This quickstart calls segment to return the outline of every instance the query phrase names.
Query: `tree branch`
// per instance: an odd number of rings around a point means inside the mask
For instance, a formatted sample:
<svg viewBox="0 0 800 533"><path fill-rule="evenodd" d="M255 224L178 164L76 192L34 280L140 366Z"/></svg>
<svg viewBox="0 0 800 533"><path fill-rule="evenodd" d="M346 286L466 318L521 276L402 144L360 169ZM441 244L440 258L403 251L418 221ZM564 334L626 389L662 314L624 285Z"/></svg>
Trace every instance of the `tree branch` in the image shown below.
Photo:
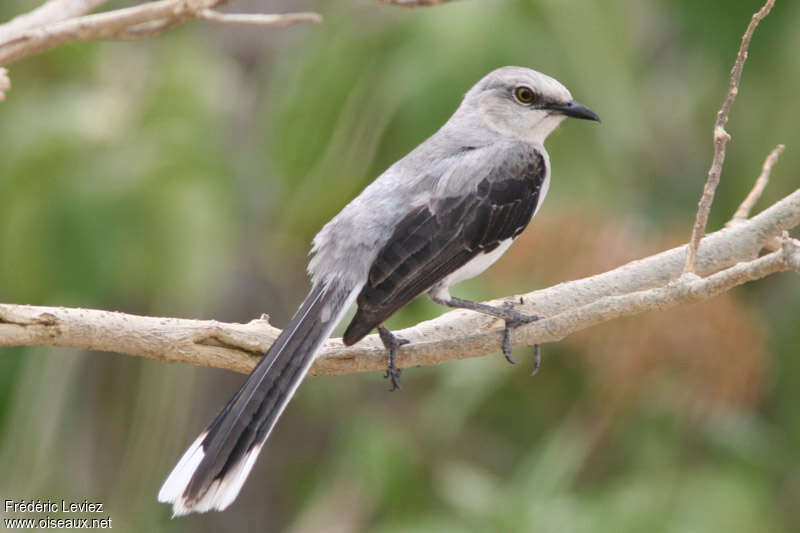
<svg viewBox="0 0 800 533"><path fill-rule="evenodd" d="M0 103L4 100L11 86L7 70L2 68L28 56L34 55L71 42L106 39L123 40L137 40L156 36L191 19L197 18L216 23L230 25L246 25L268 27L284 27L300 23L322 23L322 16L317 13L257 14L227 14L213 10L233 0L160 0L92 15L85 15L108 0L49 0L41 6L28 13L20 15L5 24L0 24ZM384 3L408 7L437 5L450 0L378 0Z"/></svg>
<svg viewBox="0 0 800 533"><path fill-rule="evenodd" d="M22 34L26 30L83 15L103 4L108 0L50 0L41 6L28 13L20 15L5 24L0 25L0 43L13 40Z"/></svg>
<svg viewBox="0 0 800 533"><path fill-rule="evenodd" d="M519 345L558 341L575 332L612 319L710 298L743 283L785 270L798 270L800 266L800 247L796 240L784 238L781 250L756 258L765 243L800 224L800 189L751 219L704 237L697 258L697 271L707 279L680 277L687 246L681 246L598 275L525 294L519 310L549 317L514 330L513 343ZM141 356L168 362L181 362L227 369L248 373L280 332L264 318L245 324L231 324L209 321L137 316L107 311L0 304L0 346L41 345L82 348ZM481 356L499 351L503 324L494 318L467 311L457 310L398 332L412 342L399 349L397 364L402 367L437 364L448 361ZM338 339L328 340L312 368L313 375L385 370L385 352L377 336L371 335L354 346L345 348ZM501 301L488 302L497 306Z"/></svg>
<svg viewBox="0 0 800 533"><path fill-rule="evenodd" d="M198 17L208 21L222 24L233 25L277 27L284 27L295 24L305 22L318 23L322 23L322 17L317 13L312 12L298 13L292 13L279 15L271 14L225 14L210 9L206 9L198 12Z"/></svg>
<svg viewBox="0 0 800 533"><path fill-rule="evenodd" d="M106 39L126 40L148 38L154 36L194 18L200 18L214 23L271 27L284 27L300 23L322 23L322 16L316 13L258 14L229 14L217 12L213 9L229 3L233 0L161 0L82 17L108 0L50 0L38 8L26 14L20 15L5 24L0 24L0 65L8 65L21 59L71 42ZM431 6L444 3L450 0L378 0L383 3L407 7ZM3 90L0 86L0 101L3 96Z"/></svg>
<svg viewBox="0 0 800 533"><path fill-rule="evenodd" d="M202 18L213 22L230 23L233 19L241 22L246 19L252 25L257 19L260 26L282 27L301 22L321 22L321 16L315 13L293 13L277 15L222 15L211 10L232 0L159 0L116 10L73 18L71 14L77 11L66 9L79 0L53 0L52 4L62 8L56 13L50 13L47 18L38 16L32 19L36 21L45 20L32 26L30 21L24 25L15 23L16 19L0 27L0 65L8 65L25 57L42 52L70 42L104 39L136 39L150 37L194 18ZM84 0L90 5L99 5L100 0Z"/></svg>
<svg viewBox="0 0 800 533"><path fill-rule="evenodd" d="M738 93L743 67L746 60L749 46L753 33L760 22L768 15L772 8L775 0L767 0L763 7L753 15L749 24L742 38L736 60L731 70L729 88L726 98L717 116L713 132L714 144L714 154L712 162L700 201L690 240L684 268L684 273L694 273L698 247L706 229L708 218L716 189L718 185L725 157L726 146L731 137L724 128L727 123L730 110Z"/></svg>

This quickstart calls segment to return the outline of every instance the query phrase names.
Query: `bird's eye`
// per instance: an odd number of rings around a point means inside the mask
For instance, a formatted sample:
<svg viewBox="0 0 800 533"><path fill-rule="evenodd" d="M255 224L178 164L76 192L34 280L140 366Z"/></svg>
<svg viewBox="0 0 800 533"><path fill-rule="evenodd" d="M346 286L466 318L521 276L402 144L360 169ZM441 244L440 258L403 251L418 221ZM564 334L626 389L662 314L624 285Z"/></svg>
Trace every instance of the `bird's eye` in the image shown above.
<svg viewBox="0 0 800 533"><path fill-rule="evenodd" d="M514 94L516 98L520 103L525 104L529 104L534 101L536 96L532 89L528 87L524 86L520 86L515 89Z"/></svg>

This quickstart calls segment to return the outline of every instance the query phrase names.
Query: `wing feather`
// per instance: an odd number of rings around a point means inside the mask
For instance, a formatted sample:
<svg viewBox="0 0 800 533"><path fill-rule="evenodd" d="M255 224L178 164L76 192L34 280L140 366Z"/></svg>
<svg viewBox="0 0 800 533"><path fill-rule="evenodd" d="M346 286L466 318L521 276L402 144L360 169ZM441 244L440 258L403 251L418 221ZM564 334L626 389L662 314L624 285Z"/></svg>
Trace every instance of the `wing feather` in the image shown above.
<svg viewBox="0 0 800 533"><path fill-rule="evenodd" d="M527 226L535 211L546 172L544 158L531 147L528 151L503 161L486 172L475 189L462 195L439 198L415 208L399 222L387 243L379 252L371 267L367 282L357 298L358 310L344 334L344 343L350 345L361 339L405 304L463 266L479 254L493 251L502 241L516 236Z"/></svg>

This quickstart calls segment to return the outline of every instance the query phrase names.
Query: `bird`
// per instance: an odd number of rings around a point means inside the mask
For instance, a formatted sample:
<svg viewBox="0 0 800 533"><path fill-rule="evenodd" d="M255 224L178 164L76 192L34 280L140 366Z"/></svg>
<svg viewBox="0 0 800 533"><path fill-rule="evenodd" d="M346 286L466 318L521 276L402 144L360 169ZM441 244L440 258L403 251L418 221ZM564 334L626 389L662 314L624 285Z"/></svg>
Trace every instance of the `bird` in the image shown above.
<svg viewBox="0 0 800 533"><path fill-rule="evenodd" d="M376 329L388 352L388 375L396 387L399 374L394 358L398 348L409 341L394 336L383 324L389 317L415 297L426 292L437 303L450 307L470 309L506 320L503 351L510 360L509 330L538 318L517 312L510 306L496 307L451 296L449 287L481 273L502 256L540 208L550 185L550 161L543 142L568 117L600 122L597 113L573 99L569 90L554 78L525 67L507 66L491 71L467 91L456 111L438 131L382 173L314 236L308 269L311 287L303 303L234 396L185 452L160 488L158 501L172 505L173 516L226 509L237 497L271 431L309 369L320 347L354 303L357 309L343 336L344 345L352 345Z"/></svg>

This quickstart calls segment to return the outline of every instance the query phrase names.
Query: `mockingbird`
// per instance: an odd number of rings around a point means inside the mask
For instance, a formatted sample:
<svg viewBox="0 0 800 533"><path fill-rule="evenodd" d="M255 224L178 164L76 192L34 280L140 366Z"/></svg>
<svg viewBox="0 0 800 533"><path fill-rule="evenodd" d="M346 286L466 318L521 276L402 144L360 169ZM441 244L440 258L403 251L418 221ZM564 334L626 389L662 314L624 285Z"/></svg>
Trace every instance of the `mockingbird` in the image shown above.
<svg viewBox="0 0 800 533"><path fill-rule="evenodd" d="M503 67L488 74L469 90L455 113L436 133L380 175L315 235L308 271L312 282L310 292L292 319L232 399L186 451L164 483L157 498L172 505L174 515L226 509L237 496L271 430L310 367L319 348L354 302L358 308L344 335L343 342L351 346L377 327L389 354L389 375L395 384L398 372L393 359L398 346L404 343L381 325L387 318L419 294L427 291L433 300L449 307L464 307L505 319L504 353L510 360L509 329L536 319L508 308L498 308L450 296L449 286L480 274L502 255L535 215L548 189L551 169L543 141L566 117L599 120L594 112L572 99L570 92L555 79L524 67Z"/></svg>

